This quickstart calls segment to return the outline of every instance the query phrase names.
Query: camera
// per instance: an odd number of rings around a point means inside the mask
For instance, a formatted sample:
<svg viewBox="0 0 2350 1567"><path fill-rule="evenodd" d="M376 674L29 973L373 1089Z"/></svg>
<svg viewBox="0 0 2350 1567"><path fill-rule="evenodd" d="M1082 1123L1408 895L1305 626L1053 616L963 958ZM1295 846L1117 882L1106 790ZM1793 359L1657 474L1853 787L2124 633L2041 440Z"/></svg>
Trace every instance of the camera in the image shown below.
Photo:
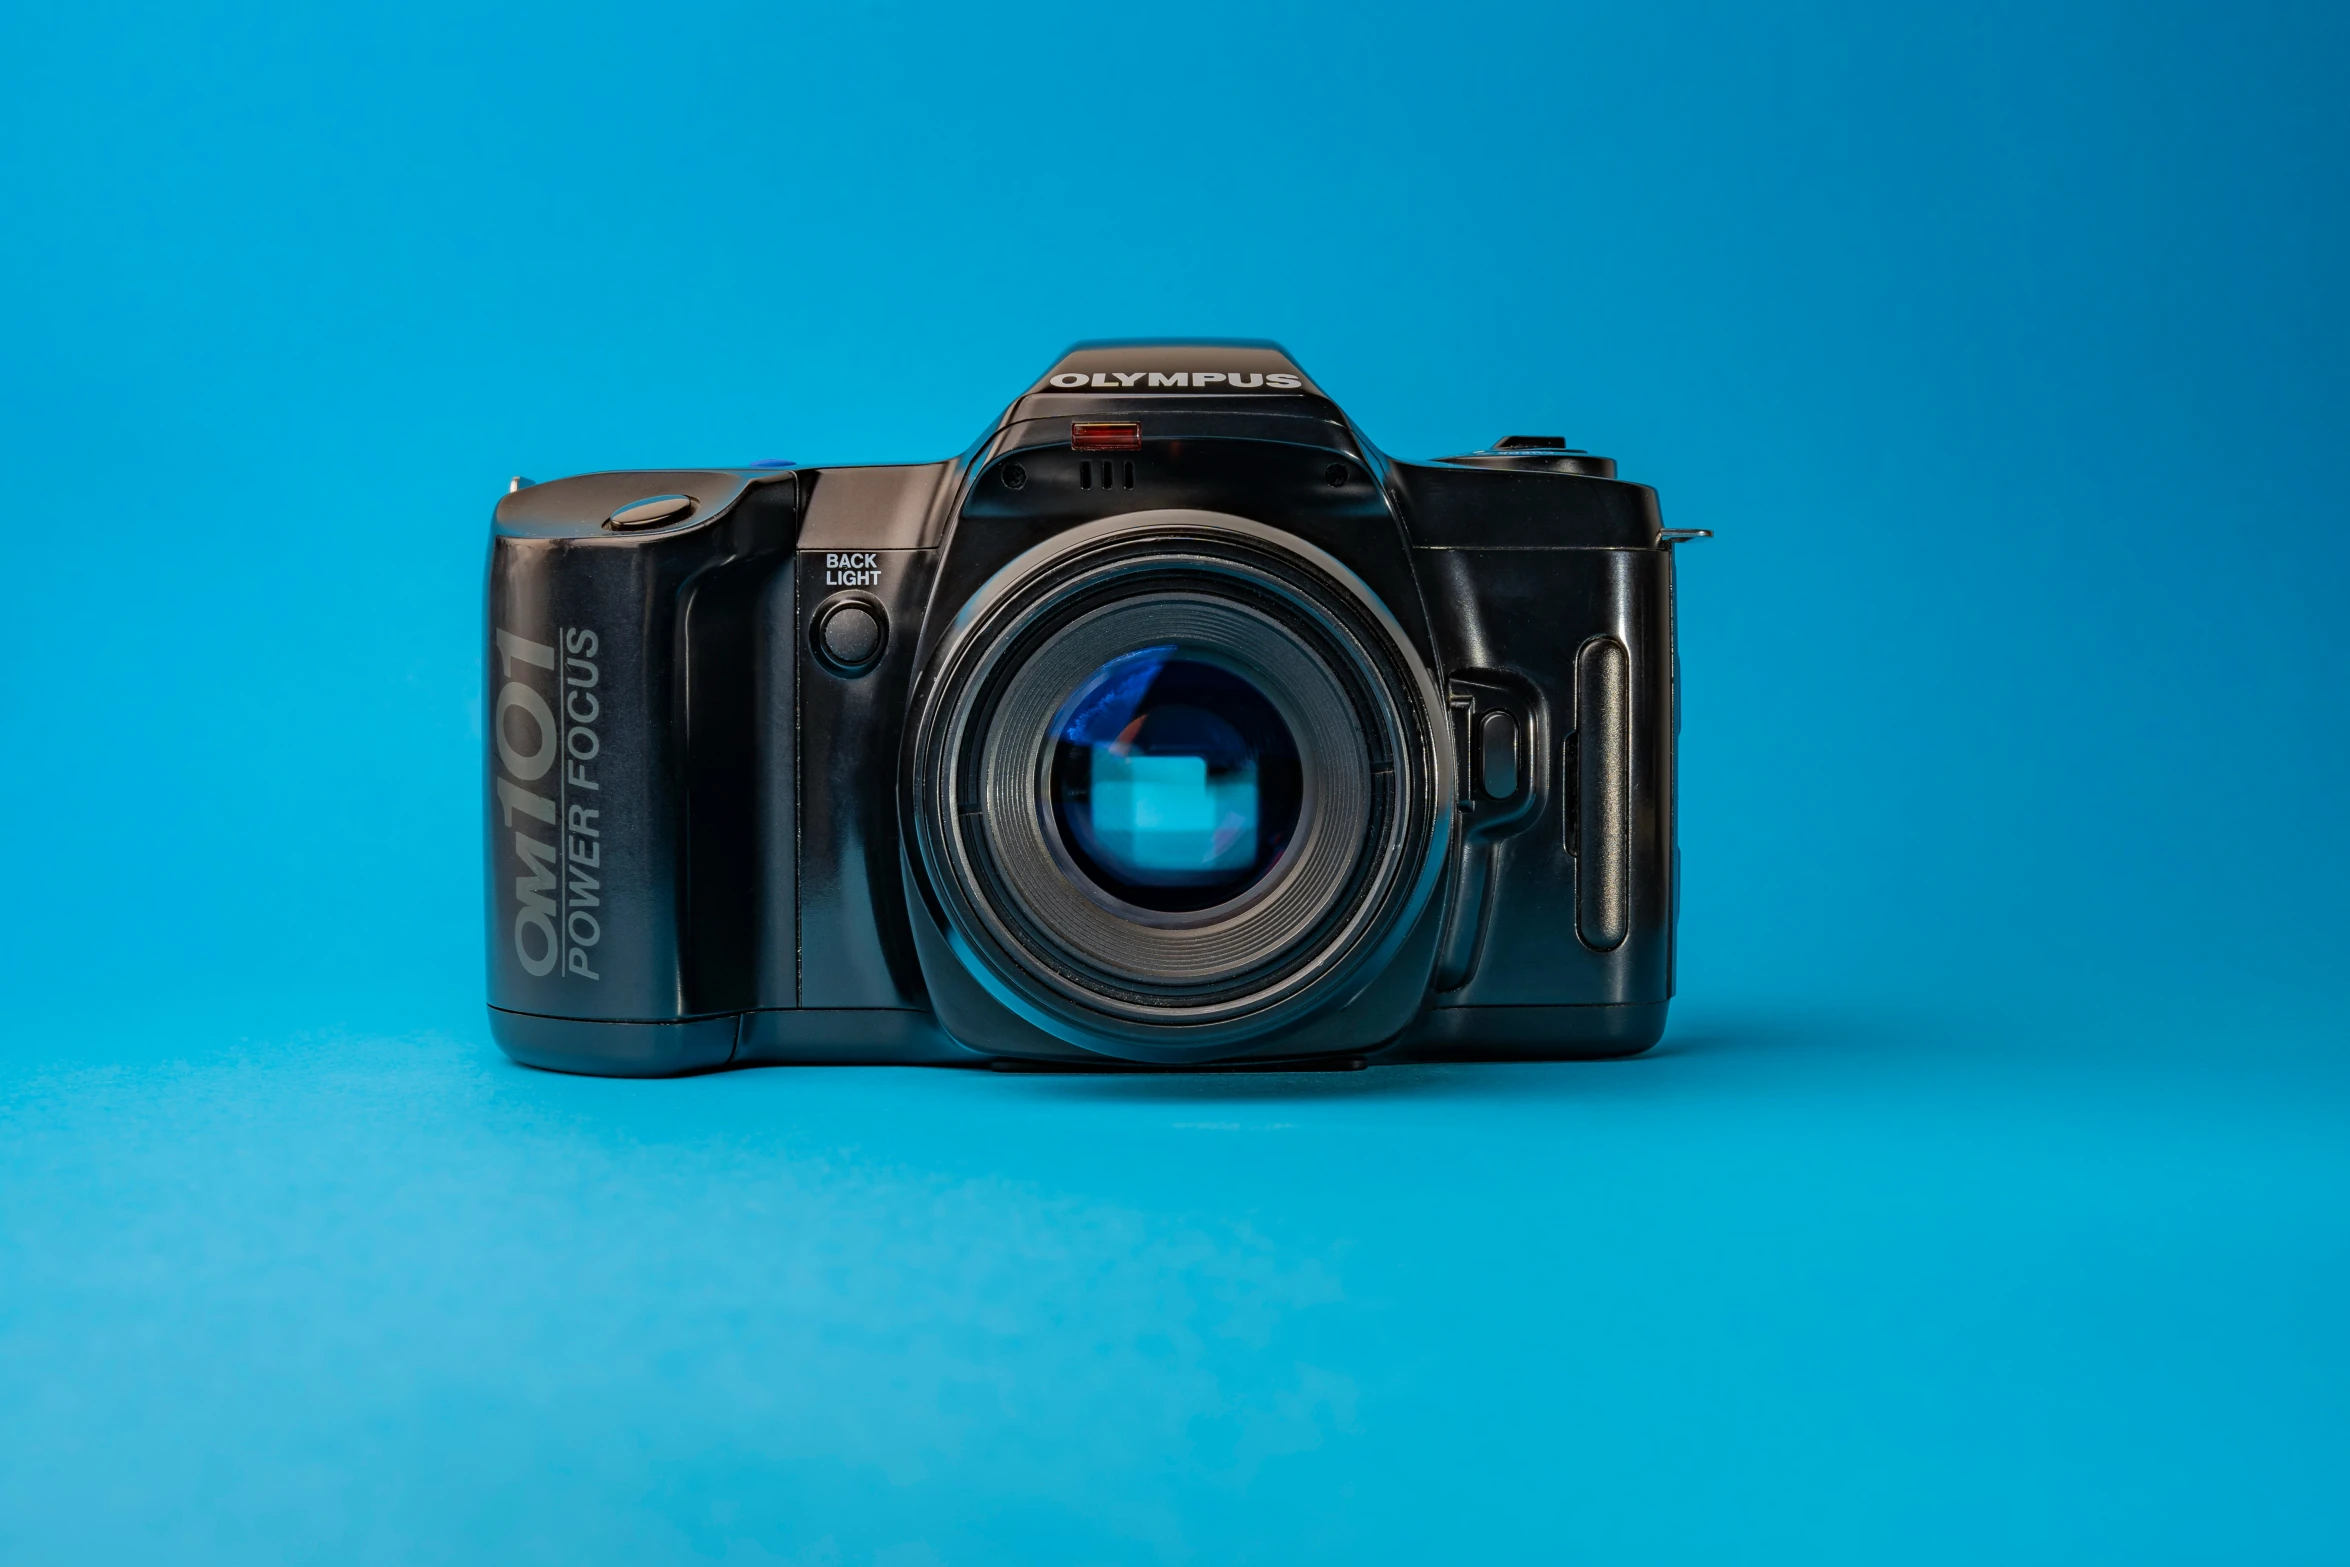
<svg viewBox="0 0 2350 1567"><path fill-rule="evenodd" d="M488 999L494 1038L515 1061L568 1072L658 1076L749 1063L929 1063L1048 1069L1355 1065L1366 1061L1590 1058L1638 1053L1660 1037L1674 983L1676 674L1673 546L1700 533L1663 530L1654 492L1557 437L1519 436L1436 462L1385 457L1276 344L1193 340L1079 343L958 458L910 465L656 470L515 483L494 512L486 626Z"/></svg>

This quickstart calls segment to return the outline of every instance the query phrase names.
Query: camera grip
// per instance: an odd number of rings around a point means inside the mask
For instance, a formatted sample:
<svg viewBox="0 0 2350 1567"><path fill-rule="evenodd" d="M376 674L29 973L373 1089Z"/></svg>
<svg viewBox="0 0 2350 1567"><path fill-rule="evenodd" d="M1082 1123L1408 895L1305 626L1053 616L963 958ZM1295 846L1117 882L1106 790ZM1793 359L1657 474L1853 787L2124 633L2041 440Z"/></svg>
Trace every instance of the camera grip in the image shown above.
<svg viewBox="0 0 2350 1567"><path fill-rule="evenodd" d="M543 1017L666 1022L684 1016L677 929L678 770L671 752L669 712L678 599L650 552L634 548L500 538L493 548L487 676L487 834L491 1005Z"/></svg>
<svg viewBox="0 0 2350 1567"><path fill-rule="evenodd" d="M486 660L485 830L489 1000L494 1034L509 1055L535 1066L626 1075L662 1075L726 1064L733 1054L736 1013L752 1005L744 963L713 966L692 931L695 908L728 906L723 887L697 886L690 821L697 804L723 824L741 815L723 810L724 790L700 785L690 748L695 697L688 675L696 639L742 630L743 616L706 613L745 556L788 545L788 493L780 518L774 505L706 506L693 525L648 536L618 536L603 527L604 496L570 496L565 520L542 520L567 498L538 496L540 516L510 517L503 506L490 558ZM735 475L629 475L632 487L712 492L723 479L730 504L746 486ZM707 732L740 733L733 722L703 726Z"/></svg>

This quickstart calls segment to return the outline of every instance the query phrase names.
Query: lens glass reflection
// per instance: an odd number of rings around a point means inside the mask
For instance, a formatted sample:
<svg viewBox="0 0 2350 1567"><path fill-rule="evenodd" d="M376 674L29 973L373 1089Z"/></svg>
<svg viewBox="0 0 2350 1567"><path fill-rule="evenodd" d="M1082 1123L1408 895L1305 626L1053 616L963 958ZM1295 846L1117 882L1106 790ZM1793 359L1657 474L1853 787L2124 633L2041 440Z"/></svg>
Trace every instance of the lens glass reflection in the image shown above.
<svg viewBox="0 0 2350 1567"><path fill-rule="evenodd" d="M1083 873L1116 898L1152 911L1183 912L1211 907L1241 894L1280 858L1295 832L1300 814L1302 775L1296 742L1277 710L1253 682L1167 645L1127 654L1096 671L1064 706L1054 726L1051 802L1064 844Z"/></svg>

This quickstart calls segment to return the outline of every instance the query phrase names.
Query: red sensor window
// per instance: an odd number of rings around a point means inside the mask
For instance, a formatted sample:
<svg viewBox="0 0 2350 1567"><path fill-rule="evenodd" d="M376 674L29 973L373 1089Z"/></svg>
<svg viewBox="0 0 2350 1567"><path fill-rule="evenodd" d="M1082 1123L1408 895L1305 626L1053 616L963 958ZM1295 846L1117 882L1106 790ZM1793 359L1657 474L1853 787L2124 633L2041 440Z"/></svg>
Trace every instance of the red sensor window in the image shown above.
<svg viewBox="0 0 2350 1567"><path fill-rule="evenodd" d="M1141 431L1137 423L1074 421L1071 427L1071 446L1078 451L1135 451L1141 448Z"/></svg>

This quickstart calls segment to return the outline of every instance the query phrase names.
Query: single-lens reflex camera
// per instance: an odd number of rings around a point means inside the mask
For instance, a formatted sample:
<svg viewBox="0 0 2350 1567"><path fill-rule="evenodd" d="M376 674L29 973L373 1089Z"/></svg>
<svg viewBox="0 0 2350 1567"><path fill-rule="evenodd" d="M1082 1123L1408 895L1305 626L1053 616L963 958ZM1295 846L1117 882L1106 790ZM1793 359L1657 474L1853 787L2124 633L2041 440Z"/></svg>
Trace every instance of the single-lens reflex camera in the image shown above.
<svg viewBox="0 0 2350 1567"><path fill-rule="evenodd" d="M1642 1051L1660 1036L1674 983L1676 682L1673 553L1653 492L1555 437L1520 436L1433 463L1389 459L1272 343L1177 341L1079 344L957 459L911 465L657 470L516 483L496 509L488 588L487 888L491 1024L516 1061L571 1072L656 1076L747 1063L925 1063L1047 1068L1605 1057Z"/></svg>

